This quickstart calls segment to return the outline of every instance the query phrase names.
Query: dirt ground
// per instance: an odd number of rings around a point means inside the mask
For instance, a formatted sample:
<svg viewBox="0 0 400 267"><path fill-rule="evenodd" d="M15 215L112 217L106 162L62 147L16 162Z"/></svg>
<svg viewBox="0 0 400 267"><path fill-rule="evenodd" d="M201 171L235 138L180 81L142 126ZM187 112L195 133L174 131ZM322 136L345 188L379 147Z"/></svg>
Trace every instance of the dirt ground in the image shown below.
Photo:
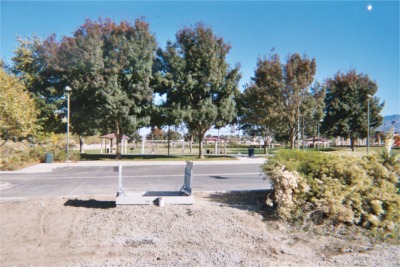
<svg viewBox="0 0 400 267"><path fill-rule="evenodd" d="M2 200L0 208L1 219L0 230L0 266L6 266L400 266L400 246L384 244L374 244L369 240L362 238L338 238L295 231L288 225L263 210L263 194L218 194L196 193L194 206L128 206L115 208L114 196L82 197L77 199L61 198L26 199Z"/></svg>

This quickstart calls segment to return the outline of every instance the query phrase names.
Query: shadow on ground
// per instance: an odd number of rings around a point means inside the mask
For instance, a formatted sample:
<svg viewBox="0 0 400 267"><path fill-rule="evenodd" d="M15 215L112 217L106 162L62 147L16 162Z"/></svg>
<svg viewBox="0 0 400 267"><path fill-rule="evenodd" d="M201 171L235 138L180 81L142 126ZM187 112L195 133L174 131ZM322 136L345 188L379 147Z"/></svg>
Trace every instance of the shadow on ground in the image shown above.
<svg viewBox="0 0 400 267"><path fill-rule="evenodd" d="M117 206L116 205L115 201L102 201L93 199L87 200L74 199L70 199L64 203L64 206L81 207L85 208L100 209L107 209L114 208Z"/></svg>
<svg viewBox="0 0 400 267"><path fill-rule="evenodd" d="M220 179L230 179L228 177L220 176L210 176L211 178Z"/></svg>
<svg viewBox="0 0 400 267"><path fill-rule="evenodd" d="M242 210L247 210L247 211L260 213L263 217L265 221L272 221L279 220L279 216L277 214L276 208L266 205L266 201L267 197L273 190L263 190L261 191L246 191L222 193L214 193L209 196L210 200L218 203Z"/></svg>

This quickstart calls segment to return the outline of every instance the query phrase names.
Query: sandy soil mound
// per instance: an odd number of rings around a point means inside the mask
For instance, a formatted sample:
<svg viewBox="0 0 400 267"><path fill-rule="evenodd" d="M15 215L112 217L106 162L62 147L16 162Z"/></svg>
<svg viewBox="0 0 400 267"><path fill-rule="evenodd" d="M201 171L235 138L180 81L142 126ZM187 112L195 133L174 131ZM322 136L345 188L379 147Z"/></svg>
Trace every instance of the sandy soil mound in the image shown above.
<svg viewBox="0 0 400 267"><path fill-rule="evenodd" d="M110 196L92 198L84 197L78 199L56 198L12 200L2 200L0 208L1 219L0 230L1 241L0 248L0 266L17 265L36 266L217 266L400 266L400 247L391 245L373 245L366 240L360 239L351 241L325 236L313 236L295 231L272 216L266 216L266 212L262 210L263 194L215 194L197 193L195 197L195 206L131 206L115 208L114 198Z"/></svg>

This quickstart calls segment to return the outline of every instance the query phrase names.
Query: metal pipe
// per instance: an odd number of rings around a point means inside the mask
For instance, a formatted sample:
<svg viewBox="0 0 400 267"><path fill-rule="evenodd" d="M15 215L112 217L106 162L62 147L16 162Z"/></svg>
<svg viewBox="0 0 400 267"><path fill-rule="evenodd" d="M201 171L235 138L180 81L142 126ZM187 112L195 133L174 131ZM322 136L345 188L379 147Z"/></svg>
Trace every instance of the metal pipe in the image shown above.
<svg viewBox="0 0 400 267"><path fill-rule="evenodd" d="M66 161L69 161L69 132L70 116L70 95L68 91L67 93L67 103L68 107L67 112L67 144L66 157Z"/></svg>
<svg viewBox="0 0 400 267"><path fill-rule="evenodd" d="M370 113L369 106L371 94L370 96L368 93L367 98L368 96L367 101L367 122L368 120L367 125L367 153L369 153L369 145L370 141L369 143L370 133Z"/></svg>

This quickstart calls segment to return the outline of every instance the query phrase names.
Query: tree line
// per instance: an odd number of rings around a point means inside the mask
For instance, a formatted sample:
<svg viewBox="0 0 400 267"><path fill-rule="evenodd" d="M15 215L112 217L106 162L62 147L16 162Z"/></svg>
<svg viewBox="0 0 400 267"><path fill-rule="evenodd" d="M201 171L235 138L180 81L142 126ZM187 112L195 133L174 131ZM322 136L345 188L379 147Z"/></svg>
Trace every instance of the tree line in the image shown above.
<svg viewBox="0 0 400 267"><path fill-rule="evenodd" d="M327 135L347 137L353 140L367 135L367 104L370 111L370 127L374 128L380 125L382 120L380 113L384 105L375 95L378 89L377 84L366 75L353 70L347 73L338 73L321 84L315 81L316 60L297 53L289 54L283 63L278 54L270 54L258 59L254 75L243 91L239 91L240 65L230 66L226 59L231 47L223 38L214 34L211 28L201 23L183 28L176 33L174 41L168 41L164 48L158 47L155 34L150 31L149 24L142 19L117 23L109 19L87 20L70 36L64 36L59 39L54 34L43 40L34 35L30 37L18 39L19 44L14 53L12 66L2 65L1 79L16 79L35 104L36 112L30 111L35 127L26 123L22 115L14 116L7 105L10 99L10 92L16 92L20 87L2 81L0 100L1 124L1 138L6 140L10 137L24 137L36 131L49 132L64 132L65 126L62 120L66 113L66 101L64 87L72 87L70 120L72 132L80 136L81 144L86 136L102 133L115 132L117 139L117 156L119 156L121 139L124 134L132 136L140 127L184 125L191 139L196 138L201 144L205 134L211 127L222 128L229 124L238 124L247 134L261 136L268 142L268 137L273 136L277 139L290 140L292 149L301 128L308 135L315 135L315 126L323 120L321 128ZM203 148L199 145L199 158L204 156ZM160 96L160 102L156 104L154 100L156 95ZM17 131L12 127L25 129Z"/></svg>

